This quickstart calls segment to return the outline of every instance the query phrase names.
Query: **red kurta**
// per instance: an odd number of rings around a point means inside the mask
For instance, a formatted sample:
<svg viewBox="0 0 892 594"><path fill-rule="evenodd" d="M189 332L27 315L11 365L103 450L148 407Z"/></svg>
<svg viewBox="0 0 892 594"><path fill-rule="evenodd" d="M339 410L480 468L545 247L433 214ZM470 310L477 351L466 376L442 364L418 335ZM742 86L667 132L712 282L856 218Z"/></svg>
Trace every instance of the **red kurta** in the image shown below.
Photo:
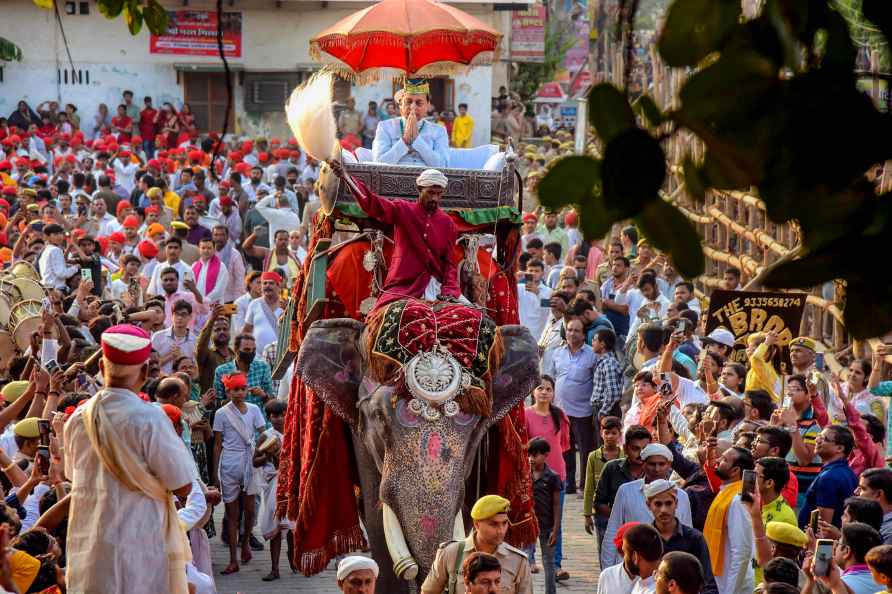
<svg viewBox="0 0 892 594"><path fill-rule="evenodd" d="M358 204L369 216L394 227L394 249L383 288L375 307L408 297L422 298L432 276L442 284L440 295L458 298L460 294L456 268L451 257L457 234L454 222L446 213L438 209L432 214L427 213L418 202L382 198L373 193L359 180L355 180L360 192L355 195Z"/></svg>

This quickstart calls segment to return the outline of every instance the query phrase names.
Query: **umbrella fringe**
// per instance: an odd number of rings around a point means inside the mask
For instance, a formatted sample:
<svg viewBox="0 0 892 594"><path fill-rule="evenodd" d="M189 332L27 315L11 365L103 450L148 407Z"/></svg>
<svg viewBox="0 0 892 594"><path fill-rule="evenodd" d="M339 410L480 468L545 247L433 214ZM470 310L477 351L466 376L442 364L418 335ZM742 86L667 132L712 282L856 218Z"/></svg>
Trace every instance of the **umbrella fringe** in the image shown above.
<svg viewBox="0 0 892 594"><path fill-rule="evenodd" d="M332 35L311 40L310 46L311 56L329 48L341 48L366 43L394 47L401 47L406 45L406 38L397 33L382 31L343 35ZM461 45L488 44L494 49L485 51L495 51L498 47L501 36L495 36L489 33L473 31L471 32L461 31L431 30L433 31L413 34L409 44L413 48L420 48L428 45L442 43L449 43Z"/></svg>

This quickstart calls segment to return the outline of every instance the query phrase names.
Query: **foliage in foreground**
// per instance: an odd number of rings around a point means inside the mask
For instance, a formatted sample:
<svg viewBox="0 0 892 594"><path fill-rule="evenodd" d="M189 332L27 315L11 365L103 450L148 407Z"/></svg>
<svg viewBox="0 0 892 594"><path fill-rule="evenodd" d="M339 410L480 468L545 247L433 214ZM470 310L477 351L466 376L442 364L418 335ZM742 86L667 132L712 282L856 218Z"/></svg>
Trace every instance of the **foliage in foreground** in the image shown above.
<svg viewBox="0 0 892 594"><path fill-rule="evenodd" d="M704 258L697 231L678 209L658 196L668 169L662 143L683 129L693 132L707 147L702 163L686 157L683 164L687 190L700 201L708 188L751 191L764 200L769 218L778 223L796 220L802 229L802 257L773 267L765 280L766 287L808 288L836 278L847 281L845 312L847 329L857 338L874 337L892 329L892 284L888 281L886 257L892 244L892 195L877 195L867 172L892 157L892 115L879 113L869 97L857 89L854 69L856 50L846 20L829 0L767 0L759 17L744 21L739 0L675 0L670 6L658 42L659 55L671 67L696 69L681 88L679 108L662 114L647 94L631 106L623 91L604 83L591 90L588 116L604 146L602 159L576 155L557 162L539 184L539 199L548 206L578 205L582 229L588 238L602 237L614 222L632 218L655 246L670 253L679 272L690 279L704 273ZM862 0L863 15L888 41L892 36L892 1Z"/></svg>

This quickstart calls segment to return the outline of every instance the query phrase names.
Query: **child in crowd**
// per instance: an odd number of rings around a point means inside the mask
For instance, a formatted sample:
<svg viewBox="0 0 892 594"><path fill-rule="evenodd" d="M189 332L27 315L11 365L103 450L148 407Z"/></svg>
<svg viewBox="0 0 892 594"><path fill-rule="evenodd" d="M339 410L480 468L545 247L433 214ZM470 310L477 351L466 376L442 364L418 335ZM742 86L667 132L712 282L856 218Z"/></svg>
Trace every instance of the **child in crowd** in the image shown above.
<svg viewBox="0 0 892 594"><path fill-rule="evenodd" d="M555 594L556 588L554 557L554 549L560 529L562 511L560 478L547 466L546 459L551 450L549 443L544 438L532 438L528 445L528 453L532 475L535 512L539 526L539 541L545 577L545 594ZM534 544L527 549L528 555L536 550Z"/></svg>
<svg viewBox="0 0 892 594"><path fill-rule="evenodd" d="M260 408L254 404L245 402L248 381L243 373L225 375L222 380L230 401L218 410L214 417L213 430L215 436L214 459L219 461L218 467L212 469L214 484L220 489L226 511L225 526L230 552L230 563L221 573L226 575L239 571L237 556L238 537L237 533L241 515L244 514L241 561L246 564L252 557L250 546L251 529L254 523L256 486L253 477L253 458L256 432L265 428L265 422Z"/></svg>
<svg viewBox="0 0 892 594"><path fill-rule="evenodd" d="M613 416L607 416L600 419L600 432L602 447L590 453L587 462L586 474L583 501L583 514L585 518L585 529L588 534L593 534L593 529L596 529L598 548L600 552L609 517L597 514L593 507L595 491L603 469L608 461L622 457L623 451L620 445L622 426L622 422L620 418Z"/></svg>
<svg viewBox="0 0 892 594"><path fill-rule="evenodd" d="M260 507L258 513L258 521L264 538L270 541L271 572L261 580L272 581L279 579L279 563L283 531L286 532L288 557L292 571L296 571L292 559L293 536L291 523L286 519L276 517L276 498L279 457L283 435L286 404L278 400L269 400L264 407L267 417L272 426L262 434L261 445L254 457L255 477L260 493Z"/></svg>
<svg viewBox="0 0 892 594"><path fill-rule="evenodd" d="M876 594L888 594L892 593L892 545L885 544L873 548L868 552L865 559L866 563L875 582L884 586L885 590Z"/></svg>
<svg viewBox="0 0 892 594"><path fill-rule="evenodd" d="M551 470L557 474L561 481L561 505L565 494L566 468L564 453L570 451L570 433L569 420L563 411L554 404L554 379L548 375L543 375L538 386L533 390L534 405L525 409L525 421L528 435L530 439L538 437L548 442L551 449L545 461ZM555 549L555 565L559 573L562 556L562 535L559 529L557 543ZM535 555L530 556L531 572L536 573L540 570L535 561Z"/></svg>

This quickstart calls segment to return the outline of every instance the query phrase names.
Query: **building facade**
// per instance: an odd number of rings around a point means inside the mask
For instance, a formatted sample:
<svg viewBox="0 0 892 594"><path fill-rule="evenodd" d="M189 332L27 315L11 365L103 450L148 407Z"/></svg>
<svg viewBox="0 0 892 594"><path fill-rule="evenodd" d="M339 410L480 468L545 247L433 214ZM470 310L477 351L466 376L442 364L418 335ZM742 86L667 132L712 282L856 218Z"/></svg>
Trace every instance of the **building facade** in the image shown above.
<svg viewBox="0 0 892 594"><path fill-rule="evenodd" d="M0 115L8 116L22 99L34 107L46 100L76 104L84 130L93 121L99 104L105 103L113 115L125 89L134 92L134 101L141 109L143 96L152 96L156 108L169 101L178 109L187 101L201 131L222 130L227 97L223 65L209 39L201 39L201 18L213 27L215 3L203 1L162 2L169 11L176 11L177 22L182 24L175 35L155 39L145 28L137 35L131 36L122 18L110 20L101 15L93 0L59 0L60 19L54 12L40 9L30 0L4 0L0 22L0 35L19 45L25 55L22 62L0 63ZM368 5L361 2L284 0L228 0L224 4L225 39L233 83L234 112L228 129L236 134L290 136L282 109L290 91L320 66L309 58L309 39L342 18ZM467 103L476 123L473 144L489 143L491 99L498 87L506 84L506 66L501 63L473 68L452 78L433 81L435 107L456 110L459 103ZM379 101L393 96L393 81L385 80L359 87L344 81L336 87L335 100L340 103L352 94L359 110L365 110L369 100ZM461 4L461 8L506 34L510 31L510 5L475 2Z"/></svg>

